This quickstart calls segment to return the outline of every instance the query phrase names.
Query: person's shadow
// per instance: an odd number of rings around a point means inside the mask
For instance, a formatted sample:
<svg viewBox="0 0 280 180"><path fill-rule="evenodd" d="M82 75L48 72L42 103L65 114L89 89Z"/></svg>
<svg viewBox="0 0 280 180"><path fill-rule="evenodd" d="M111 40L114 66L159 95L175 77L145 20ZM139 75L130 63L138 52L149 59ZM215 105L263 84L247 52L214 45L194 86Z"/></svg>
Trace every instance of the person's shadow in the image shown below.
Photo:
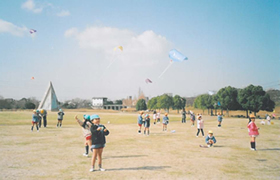
<svg viewBox="0 0 280 180"><path fill-rule="evenodd" d="M257 149L257 151L280 151L280 148L268 148L266 149Z"/></svg>
<svg viewBox="0 0 280 180"><path fill-rule="evenodd" d="M106 171L119 171L134 170L150 170L152 171L157 170L161 170L167 168L171 168L171 166L143 166L141 167L136 167L124 168L120 168L106 169Z"/></svg>

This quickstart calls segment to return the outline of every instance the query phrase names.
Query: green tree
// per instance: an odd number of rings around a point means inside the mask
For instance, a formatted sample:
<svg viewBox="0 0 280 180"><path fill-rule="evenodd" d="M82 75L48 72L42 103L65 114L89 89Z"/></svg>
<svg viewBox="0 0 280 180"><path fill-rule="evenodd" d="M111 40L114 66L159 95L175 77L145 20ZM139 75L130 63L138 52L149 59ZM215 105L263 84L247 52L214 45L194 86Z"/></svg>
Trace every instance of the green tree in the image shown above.
<svg viewBox="0 0 280 180"><path fill-rule="evenodd" d="M240 105L237 100L238 92L236 88L229 86L224 88L223 88L219 90L216 96L218 101L220 102L222 110L226 110L227 112L228 117L229 115L229 110L236 110L240 109Z"/></svg>
<svg viewBox="0 0 280 180"><path fill-rule="evenodd" d="M179 113L179 109L184 109L186 104L186 100L178 95L175 95L173 98L173 108L177 110L177 113Z"/></svg>
<svg viewBox="0 0 280 180"><path fill-rule="evenodd" d="M155 97L151 98L148 102L148 109L150 109L154 110L158 108L157 105L157 101L158 97Z"/></svg>
<svg viewBox="0 0 280 180"><path fill-rule="evenodd" d="M200 95L195 98L193 106L196 108L202 109L203 111L204 114L204 110L207 109L207 103L206 105L207 98L208 96L204 94L205 95Z"/></svg>
<svg viewBox="0 0 280 180"><path fill-rule="evenodd" d="M137 111L142 110L147 110L147 108L146 101L144 99L140 99L137 101L136 108Z"/></svg>
<svg viewBox="0 0 280 180"><path fill-rule="evenodd" d="M25 108L28 109L35 109L35 104L31 102L27 102L25 105Z"/></svg>
<svg viewBox="0 0 280 180"><path fill-rule="evenodd" d="M173 98L170 96L166 94L164 94L158 97L157 106L158 108L162 108L166 110L168 113L169 111L169 110L173 105Z"/></svg>
<svg viewBox="0 0 280 180"><path fill-rule="evenodd" d="M250 85L245 88L240 90L238 94L238 98L237 99L240 104L245 111L246 109L247 118L248 116L248 111L252 111L255 114L261 110L273 111L275 104L270 98L268 94L266 94L266 93L261 86L258 86Z"/></svg>

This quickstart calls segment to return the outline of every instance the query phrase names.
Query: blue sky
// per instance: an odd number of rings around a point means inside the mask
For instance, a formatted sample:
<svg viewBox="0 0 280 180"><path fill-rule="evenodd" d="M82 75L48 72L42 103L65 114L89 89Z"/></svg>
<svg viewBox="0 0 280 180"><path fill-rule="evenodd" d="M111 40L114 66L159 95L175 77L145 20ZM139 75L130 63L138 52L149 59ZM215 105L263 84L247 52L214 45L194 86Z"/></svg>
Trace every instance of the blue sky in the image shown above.
<svg viewBox="0 0 280 180"><path fill-rule="evenodd" d="M146 96L152 97L166 93L171 93L186 97L197 95L228 86L243 88L250 84L261 85L264 89L273 88L280 89L280 1L248 0L213 0L209 1L199 0L174 0L135 0L105 1L85 0L81 1L67 0L56 1L52 0L5 0L0 2L0 95L6 98L12 98L35 97L40 100L47 88L49 81L53 83L59 101L75 98L89 99L93 97L104 96L114 100L137 95L140 86ZM159 76L170 63L168 52L172 49L176 49L188 57L187 61L173 63L160 79ZM123 51L118 50L113 51L116 46L123 46ZM36 34L30 34L29 29L37 29ZM144 83L147 78L154 82L150 84Z"/></svg>

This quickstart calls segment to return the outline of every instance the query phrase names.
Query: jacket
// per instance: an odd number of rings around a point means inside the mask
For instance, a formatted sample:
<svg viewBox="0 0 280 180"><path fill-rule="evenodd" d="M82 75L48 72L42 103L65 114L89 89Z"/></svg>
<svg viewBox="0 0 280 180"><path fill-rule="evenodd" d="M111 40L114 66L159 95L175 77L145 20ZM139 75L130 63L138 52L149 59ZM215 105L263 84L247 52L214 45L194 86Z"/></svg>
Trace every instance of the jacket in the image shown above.
<svg viewBox="0 0 280 180"><path fill-rule="evenodd" d="M92 144L105 144L106 142L106 140L105 135L106 137L109 133L109 131L108 129L105 133L104 130L105 129L107 128L103 125L99 124L100 125L92 125L90 130L91 130L92 135L91 140L92 138ZM100 127L104 128L102 129L98 131L98 130L96 129Z"/></svg>
<svg viewBox="0 0 280 180"><path fill-rule="evenodd" d="M247 126L249 131L249 135L251 136L252 135L259 135L258 128L255 123L251 121Z"/></svg>

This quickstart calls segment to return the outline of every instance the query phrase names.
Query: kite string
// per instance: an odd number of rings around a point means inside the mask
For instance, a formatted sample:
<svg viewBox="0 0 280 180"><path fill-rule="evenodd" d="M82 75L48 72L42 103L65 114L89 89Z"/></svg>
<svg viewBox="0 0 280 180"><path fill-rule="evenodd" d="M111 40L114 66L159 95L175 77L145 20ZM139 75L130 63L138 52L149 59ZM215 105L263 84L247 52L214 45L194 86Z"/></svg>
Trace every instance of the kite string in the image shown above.
<svg viewBox="0 0 280 180"><path fill-rule="evenodd" d="M158 78L160 78L170 67L173 63L173 61L171 62L170 63L166 68L161 74Z"/></svg>
<svg viewBox="0 0 280 180"><path fill-rule="evenodd" d="M110 64L107 66L106 70L107 69L115 62L115 57L114 59L115 53L115 49L110 59Z"/></svg>

